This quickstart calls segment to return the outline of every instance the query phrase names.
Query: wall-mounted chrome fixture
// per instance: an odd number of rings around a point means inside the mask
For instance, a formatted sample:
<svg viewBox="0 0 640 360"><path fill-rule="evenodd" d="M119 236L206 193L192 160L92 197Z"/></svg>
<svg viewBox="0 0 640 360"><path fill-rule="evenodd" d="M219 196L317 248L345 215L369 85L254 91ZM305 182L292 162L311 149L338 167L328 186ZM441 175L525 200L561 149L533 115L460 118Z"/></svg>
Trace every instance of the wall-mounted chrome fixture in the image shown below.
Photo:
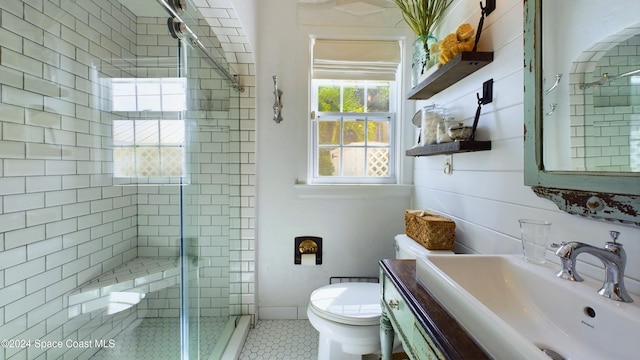
<svg viewBox="0 0 640 360"><path fill-rule="evenodd" d="M611 76L607 73L603 73L602 77L596 81L593 82L580 84L579 88L584 90L594 86L599 86L608 85L609 82L625 77L633 75L639 73L640 69L635 70L631 71L615 76Z"/></svg>
<svg viewBox="0 0 640 360"><path fill-rule="evenodd" d="M160 5L168 12L171 17L176 17L180 13L184 13L187 9L187 0L157 0Z"/></svg>
<svg viewBox="0 0 640 360"><path fill-rule="evenodd" d="M550 104L549 105L549 111L545 113L545 116L549 116L553 115L557 107L557 103L552 103Z"/></svg>
<svg viewBox="0 0 640 360"><path fill-rule="evenodd" d="M544 94L547 95L553 91L559 84L562 77L562 74L558 74L555 76L556 78L555 82L549 89L545 90Z"/></svg>
<svg viewBox="0 0 640 360"><path fill-rule="evenodd" d="M175 11L183 12L187 10L187 1L185 0L169 0L168 2L169 4L174 10Z"/></svg>
<svg viewBox="0 0 640 360"><path fill-rule="evenodd" d="M281 101L282 91L278 89L278 76L274 74L273 78L274 88L275 101L273 107L274 115L273 119L276 123L280 123L283 119L282 114L282 108L283 106Z"/></svg>
<svg viewBox="0 0 640 360"><path fill-rule="evenodd" d="M175 18L168 18L167 26L168 26L171 36L176 39L183 39L187 34L188 29L185 23Z"/></svg>
<svg viewBox="0 0 640 360"><path fill-rule="evenodd" d="M544 95L548 95L549 94L558 87L562 77L562 74L556 74L555 77L555 81L553 85L549 88L544 91ZM549 111L545 112L545 116L549 116L553 115L557 107L557 103L552 103L550 104L549 105Z"/></svg>

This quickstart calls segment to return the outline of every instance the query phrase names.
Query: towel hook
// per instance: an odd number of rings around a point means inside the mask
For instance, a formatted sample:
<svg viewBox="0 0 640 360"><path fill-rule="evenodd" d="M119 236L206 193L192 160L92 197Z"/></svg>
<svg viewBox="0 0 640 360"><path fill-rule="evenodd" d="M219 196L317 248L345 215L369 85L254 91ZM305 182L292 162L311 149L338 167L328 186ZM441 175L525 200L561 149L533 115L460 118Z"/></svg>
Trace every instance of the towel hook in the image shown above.
<svg viewBox="0 0 640 360"><path fill-rule="evenodd" d="M278 76L274 74L273 78L274 88L275 101L273 107L274 115L273 119L276 123L280 123L283 120L282 115L282 103L281 101L282 91L278 89Z"/></svg>
<svg viewBox="0 0 640 360"><path fill-rule="evenodd" d="M562 77L562 74L557 74L555 77L555 82L549 89L545 90L544 94L547 95L555 89L559 84Z"/></svg>

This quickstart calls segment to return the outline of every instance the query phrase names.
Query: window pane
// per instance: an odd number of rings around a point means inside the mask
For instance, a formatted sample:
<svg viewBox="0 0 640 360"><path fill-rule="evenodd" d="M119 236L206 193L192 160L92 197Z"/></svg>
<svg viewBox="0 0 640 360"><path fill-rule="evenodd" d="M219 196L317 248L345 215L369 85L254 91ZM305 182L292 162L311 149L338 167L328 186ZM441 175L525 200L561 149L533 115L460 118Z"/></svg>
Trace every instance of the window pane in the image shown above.
<svg viewBox="0 0 640 360"><path fill-rule="evenodd" d="M129 146L134 144L134 122L131 120L113 120L113 146Z"/></svg>
<svg viewBox="0 0 640 360"><path fill-rule="evenodd" d="M318 152L318 176L329 176L340 175L336 172L340 165L340 148L320 148Z"/></svg>
<svg viewBox="0 0 640 360"><path fill-rule="evenodd" d="M162 111L160 89L160 84L157 79L153 78L149 79L137 79L137 91L138 111Z"/></svg>
<svg viewBox="0 0 640 360"><path fill-rule="evenodd" d="M374 177L384 177L389 176L389 152L388 148L368 148L367 171L367 175Z"/></svg>
<svg viewBox="0 0 640 360"><path fill-rule="evenodd" d="M365 145L365 123L364 119L358 119L356 120L344 120L343 131L343 145Z"/></svg>
<svg viewBox="0 0 640 360"><path fill-rule="evenodd" d="M138 95L137 100L138 101L137 106L137 111L162 111L161 106L161 100L160 96L156 95Z"/></svg>
<svg viewBox="0 0 640 360"><path fill-rule="evenodd" d="M158 124L158 120L140 120L135 122L135 144L159 144Z"/></svg>
<svg viewBox="0 0 640 360"><path fill-rule="evenodd" d="M160 86L159 79L155 78L143 79L145 78L137 79L137 94L147 96L153 96L159 99L160 95ZM155 109L156 111L159 107Z"/></svg>
<svg viewBox="0 0 640 360"><path fill-rule="evenodd" d="M160 131L161 135L160 139L160 143L164 145L177 145L185 143L185 135L184 122L181 120L159 120L160 126Z"/></svg>
<svg viewBox="0 0 640 360"><path fill-rule="evenodd" d="M368 140L370 146L383 145L389 145L389 121L370 121L368 127Z"/></svg>
<svg viewBox="0 0 640 360"><path fill-rule="evenodd" d="M324 121L318 120L318 143L321 145L336 145L340 144L340 121Z"/></svg>
<svg viewBox="0 0 640 360"><path fill-rule="evenodd" d="M114 176L119 177L131 177L135 176L135 149L132 147L119 147L114 149Z"/></svg>
<svg viewBox="0 0 640 360"><path fill-rule="evenodd" d="M180 95L184 96L185 92L185 86L186 78L162 78L161 87L163 94L171 94Z"/></svg>
<svg viewBox="0 0 640 360"><path fill-rule="evenodd" d="M340 86L334 86L326 85L324 86L318 86L318 111L325 112L340 112Z"/></svg>
<svg viewBox="0 0 640 360"><path fill-rule="evenodd" d="M343 148L343 171L342 175L352 177L356 176L358 177L365 176L365 148Z"/></svg>
<svg viewBox="0 0 640 360"><path fill-rule="evenodd" d="M111 84L112 92L113 96L136 96L136 83L135 78L115 78L111 80Z"/></svg>
<svg viewBox="0 0 640 360"><path fill-rule="evenodd" d="M124 112L129 111L137 111L137 105L135 96L113 96L112 101L112 111L122 111Z"/></svg>
<svg viewBox="0 0 640 360"><path fill-rule="evenodd" d="M131 79L111 79L111 91L112 111L137 111L135 80Z"/></svg>
<svg viewBox="0 0 640 360"><path fill-rule="evenodd" d="M159 148L151 147L137 147L136 150L136 172L137 176L144 176L148 177L153 176L159 176Z"/></svg>
<svg viewBox="0 0 640 360"><path fill-rule="evenodd" d="M362 86L345 86L343 92L343 112L364 112L364 100L365 88Z"/></svg>
<svg viewBox="0 0 640 360"><path fill-rule="evenodd" d="M182 176L183 148L181 147L165 147L161 149L161 164L160 164L162 176L176 176L174 177Z"/></svg>
<svg viewBox="0 0 640 360"><path fill-rule="evenodd" d="M389 112L389 86L387 85L385 86L382 85L378 86L373 86L368 89L367 98L367 112Z"/></svg>
<svg viewBox="0 0 640 360"><path fill-rule="evenodd" d="M162 111L181 111L186 110L186 97L184 93L182 94L166 94L162 96Z"/></svg>

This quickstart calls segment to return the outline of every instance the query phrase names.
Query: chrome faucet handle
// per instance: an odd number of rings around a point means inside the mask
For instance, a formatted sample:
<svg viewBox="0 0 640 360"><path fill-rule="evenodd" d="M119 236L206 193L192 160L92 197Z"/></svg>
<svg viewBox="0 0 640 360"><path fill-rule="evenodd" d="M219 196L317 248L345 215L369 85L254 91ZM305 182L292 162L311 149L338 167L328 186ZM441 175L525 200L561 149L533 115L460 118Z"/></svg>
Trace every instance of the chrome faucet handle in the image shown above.
<svg viewBox="0 0 640 360"><path fill-rule="evenodd" d="M602 296L618 301L629 303L633 301L632 297L627 292L624 285L624 273L626 265L626 253L622 243L616 242L621 232L615 231L610 231L609 233L612 241L606 243L604 249L616 255L617 259L607 266L605 264L605 272L606 270L605 281L602 287L598 292Z"/></svg>
<svg viewBox="0 0 640 360"><path fill-rule="evenodd" d="M609 233L613 243L617 243L617 240L620 234L620 232L611 230Z"/></svg>
<svg viewBox="0 0 640 360"><path fill-rule="evenodd" d="M570 257L573 246L565 241L563 241L559 244L555 243L551 244L551 248L557 248L556 255L560 257L561 261L561 270L556 273L557 277L562 279L579 282L584 281L584 279L577 273L575 260Z"/></svg>
<svg viewBox="0 0 640 360"><path fill-rule="evenodd" d="M617 240L621 232L615 231L610 231L609 233L611 237L611 241L606 242L604 248L605 249L613 253L617 254L621 257L622 265L623 268L626 264L626 254L622 243L618 243Z"/></svg>
<svg viewBox="0 0 640 360"><path fill-rule="evenodd" d="M585 280L576 272L575 266L575 262L569 259L561 258L561 262L562 266L561 270L556 273L556 276L559 278L572 281L581 282Z"/></svg>

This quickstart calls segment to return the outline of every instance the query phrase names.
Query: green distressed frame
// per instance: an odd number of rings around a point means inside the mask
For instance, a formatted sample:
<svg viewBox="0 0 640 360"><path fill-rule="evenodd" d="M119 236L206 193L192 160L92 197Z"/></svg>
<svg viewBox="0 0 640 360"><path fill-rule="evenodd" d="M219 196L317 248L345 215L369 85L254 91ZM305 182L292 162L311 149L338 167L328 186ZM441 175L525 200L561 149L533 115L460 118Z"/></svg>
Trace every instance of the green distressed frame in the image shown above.
<svg viewBox="0 0 640 360"><path fill-rule="evenodd" d="M537 195L551 200L562 210L572 214L633 224L640 226L640 174L636 173L576 172L572 171L546 171L542 159L543 146L542 137L543 118L542 97L542 0L524 0L524 173L524 183L532 188Z"/></svg>

